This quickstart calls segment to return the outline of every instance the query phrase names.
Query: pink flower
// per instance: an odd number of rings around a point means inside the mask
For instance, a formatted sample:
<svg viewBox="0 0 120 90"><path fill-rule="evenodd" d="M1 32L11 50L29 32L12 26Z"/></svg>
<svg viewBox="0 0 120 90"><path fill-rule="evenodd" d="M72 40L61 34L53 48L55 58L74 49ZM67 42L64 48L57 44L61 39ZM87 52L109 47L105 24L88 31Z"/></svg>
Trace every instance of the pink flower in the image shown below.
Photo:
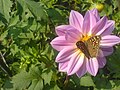
<svg viewBox="0 0 120 90"><path fill-rule="evenodd" d="M51 43L52 47L58 51L60 51L56 58L56 62L59 63L59 71L63 72L67 72L67 75L71 75L77 73L75 74L79 77L83 76L87 72L94 76L96 76L97 73L99 68L103 68L104 67L106 63L106 58L104 57L110 55L113 51L113 45L120 43L120 38L114 35L110 35L112 32L113 31L115 22L112 20L108 20L106 16L105 16L101 18L100 17L97 10L95 9L87 11L84 17L78 12L73 10L70 12L69 23L69 25L61 25L57 27L56 28L56 32L58 36L59 37L57 37L51 41ZM98 49L94 49L96 50L95 52L99 51L98 52L95 57L89 54L92 53L94 53L89 51L92 51L87 48L92 48L90 44L88 42L88 47L86 44L87 41L93 37L96 37L94 36L99 36L98 46L97 44ZM75 44L78 42L81 41L84 46L85 47L80 46L80 47ZM82 48L88 53L88 57L87 58L87 54L84 53L82 49L79 48ZM95 45L96 47L96 43L95 41Z"/></svg>

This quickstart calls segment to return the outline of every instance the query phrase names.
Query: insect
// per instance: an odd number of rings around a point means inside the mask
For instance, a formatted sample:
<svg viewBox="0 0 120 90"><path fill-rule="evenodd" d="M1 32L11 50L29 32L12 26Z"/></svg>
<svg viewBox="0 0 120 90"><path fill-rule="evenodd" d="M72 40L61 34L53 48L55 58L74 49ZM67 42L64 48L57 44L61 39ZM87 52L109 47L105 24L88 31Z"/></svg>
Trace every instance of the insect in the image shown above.
<svg viewBox="0 0 120 90"><path fill-rule="evenodd" d="M90 58L97 57L100 43L101 37L99 36L94 36L90 38L85 42L79 41L76 43L76 45L85 55L88 59Z"/></svg>

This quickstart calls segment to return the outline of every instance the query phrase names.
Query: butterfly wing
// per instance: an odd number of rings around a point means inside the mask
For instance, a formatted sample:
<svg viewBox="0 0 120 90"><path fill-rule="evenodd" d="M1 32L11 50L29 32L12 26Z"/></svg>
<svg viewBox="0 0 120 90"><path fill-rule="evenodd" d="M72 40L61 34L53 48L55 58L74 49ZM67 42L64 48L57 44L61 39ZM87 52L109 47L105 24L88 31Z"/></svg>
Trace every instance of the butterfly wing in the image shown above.
<svg viewBox="0 0 120 90"><path fill-rule="evenodd" d="M90 57L97 57L99 49L100 42L101 38L100 36L94 36L90 38L86 41L86 45L90 55Z"/></svg>
<svg viewBox="0 0 120 90"><path fill-rule="evenodd" d="M88 50L84 42L80 41L79 40L76 44L76 45L85 55L89 60L90 56L90 55Z"/></svg>

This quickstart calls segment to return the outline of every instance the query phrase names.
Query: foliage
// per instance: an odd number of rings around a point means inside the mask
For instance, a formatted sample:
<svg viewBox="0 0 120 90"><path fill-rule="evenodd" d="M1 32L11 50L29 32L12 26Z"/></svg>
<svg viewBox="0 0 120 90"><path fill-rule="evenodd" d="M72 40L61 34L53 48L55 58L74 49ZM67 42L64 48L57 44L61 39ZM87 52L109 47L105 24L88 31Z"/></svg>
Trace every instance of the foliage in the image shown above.
<svg viewBox="0 0 120 90"><path fill-rule="evenodd" d="M57 54L57 52L50 47L50 42L55 36L55 26L62 24L67 24L68 22L68 17L71 9L72 10L73 9L78 11L84 15L86 11L93 8L97 8L98 9L101 16L105 15L106 14L110 20L111 19L112 19L116 21L115 31L113 33L117 35L119 35L120 29L120 5L119 7L120 1L118 0L0 0L0 51L1 55L5 58L6 64L0 63L0 66L3 66L4 64L9 66L10 70L9 72L8 67L4 68L4 70L0 68L0 86L1 90L62 90L99 90L118 90L120 87L120 57L119 59L120 51L120 46L116 45L114 48L114 52L111 56L107 57L107 64L104 68L99 70L99 72L96 77L92 77L88 74L81 78L76 77L76 75L70 76L68 81L66 78L66 74L58 72L57 64L55 62L55 58ZM9 77L10 73L12 73L12 77Z"/></svg>

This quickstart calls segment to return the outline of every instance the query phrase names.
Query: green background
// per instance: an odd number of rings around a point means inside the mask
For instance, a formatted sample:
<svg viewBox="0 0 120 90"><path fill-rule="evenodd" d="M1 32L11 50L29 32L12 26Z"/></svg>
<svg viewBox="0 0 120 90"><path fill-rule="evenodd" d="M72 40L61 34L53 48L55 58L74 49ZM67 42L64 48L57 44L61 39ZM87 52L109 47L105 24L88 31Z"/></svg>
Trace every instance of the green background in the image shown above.
<svg viewBox="0 0 120 90"><path fill-rule="evenodd" d="M62 24L68 24L68 20L69 16L71 10L75 10L79 12L84 15L86 11L90 9L97 8L99 11L101 17L105 15L111 20L115 20L115 29L113 33L119 37L120 27L120 0L0 0L0 54L5 60L9 67L5 67L4 70L0 67L0 86L1 90L119 90L120 88L120 44L114 46L114 53L110 56L106 57L107 59L107 64L103 69L99 69L98 75L94 77L88 74L84 75L83 77L79 78L75 75L69 77L69 81L65 80L67 74L58 72L58 66L55 62L55 58L58 52L53 49L50 44L51 40L56 37L55 31L55 27ZM5 64L0 63L1 67ZM7 73L3 71L6 69ZM12 77L11 75L12 72Z"/></svg>

